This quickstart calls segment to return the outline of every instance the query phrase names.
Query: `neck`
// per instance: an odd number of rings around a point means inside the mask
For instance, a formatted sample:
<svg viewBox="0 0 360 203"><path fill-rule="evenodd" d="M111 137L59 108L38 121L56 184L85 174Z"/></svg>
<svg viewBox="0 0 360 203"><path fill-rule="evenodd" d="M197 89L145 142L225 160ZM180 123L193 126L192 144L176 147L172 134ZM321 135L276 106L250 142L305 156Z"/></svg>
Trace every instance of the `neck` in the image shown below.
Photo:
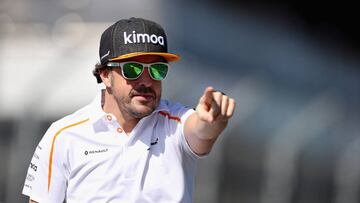
<svg viewBox="0 0 360 203"><path fill-rule="evenodd" d="M113 95L109 94L107 90L104 90L102 94L103 94L102 99L103 108L104 112L113 114L116 117L117 121L120 125L124 131L125 133L129 135L136 125L140 120L139 118L135 118L130 115L126 112L122 111Z"/></svg>

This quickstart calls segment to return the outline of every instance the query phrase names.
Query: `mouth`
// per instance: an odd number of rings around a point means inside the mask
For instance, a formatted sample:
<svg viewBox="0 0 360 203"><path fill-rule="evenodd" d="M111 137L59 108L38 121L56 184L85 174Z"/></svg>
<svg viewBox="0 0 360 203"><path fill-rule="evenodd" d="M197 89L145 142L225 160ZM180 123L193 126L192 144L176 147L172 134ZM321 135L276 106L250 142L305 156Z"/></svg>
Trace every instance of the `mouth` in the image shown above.
<svg viewBox="0 0 360 203"><path fill-rule="evenodd" d="M142 101L151 101L155 99L155 95L147 93L138 93L140 94L135 94L131 97L134 98L137 100Z"/></svg>
<svg viewBox="0 0 360 203"><path fill-rule="evenodd" d="M141 86L137 88L130 92L130 97L136 100L137 101L144 103L151 102L155 100L156 100L156 95L155 91L151 88L149 87Z"/></svg>

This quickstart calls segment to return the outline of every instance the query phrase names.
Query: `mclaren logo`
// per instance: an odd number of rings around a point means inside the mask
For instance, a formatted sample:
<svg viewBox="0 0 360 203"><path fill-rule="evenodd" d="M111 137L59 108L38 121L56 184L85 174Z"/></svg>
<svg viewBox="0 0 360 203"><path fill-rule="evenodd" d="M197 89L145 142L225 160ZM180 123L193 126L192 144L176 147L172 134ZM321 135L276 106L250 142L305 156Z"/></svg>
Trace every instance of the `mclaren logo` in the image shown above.
<svg viewBox="0 0 360 203"><path fill-rule="evenodd" d="M151 147L152 146L157 144L159 140L159 138L155 138L157 139L155 141L150 143L150 146L147 150L149 151Z"/></svg>
<svg viewBox="0 0 360 203"><path fill-rule="evenodd" d="M131 32L133 33L127 34L125 31L123 34L124 42L125 44L142 43L146 43L159 44L163 46L164 46L164 37L162 36L158 36L154 34L150 35L145 33L146 34L141 33L137 33L134 31Z"/></svg>

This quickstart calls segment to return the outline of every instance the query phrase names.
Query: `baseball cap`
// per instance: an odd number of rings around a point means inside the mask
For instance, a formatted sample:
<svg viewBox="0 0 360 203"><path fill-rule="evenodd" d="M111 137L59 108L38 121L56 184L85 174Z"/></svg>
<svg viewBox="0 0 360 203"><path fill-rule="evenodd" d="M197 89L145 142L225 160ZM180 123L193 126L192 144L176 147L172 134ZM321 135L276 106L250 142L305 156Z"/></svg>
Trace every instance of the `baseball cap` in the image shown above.
<svg viewBox="0 0 360 203"><path fill-rule="evenodd" d="M140 18L134 18L124 19L118 21L105 30L101 36L99 52L100 59L100 63L104 65L109 61L122 60L136 56L149 55L154 55L161 56L169 62L180 60L180 56L168 52L166 35L164 29L158 24L152 21Z"/></svg>

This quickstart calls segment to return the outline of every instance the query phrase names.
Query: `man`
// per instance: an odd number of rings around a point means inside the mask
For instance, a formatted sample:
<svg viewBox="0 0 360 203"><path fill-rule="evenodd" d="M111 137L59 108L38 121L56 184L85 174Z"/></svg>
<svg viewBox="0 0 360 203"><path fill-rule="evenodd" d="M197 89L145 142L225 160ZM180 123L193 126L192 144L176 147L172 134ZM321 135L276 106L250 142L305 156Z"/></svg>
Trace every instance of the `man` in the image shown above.
<svg viewBox="0 0 360 203"><path fill-rule="evenodd" d="M225 127L235 108L235 101L224 94L209 87L204 91L195 110L161 99L162 80L166 77L169 66L168 62L179 60L179 56L167 52L167 43L164 30L157 24L148 20L137 18L133 18L118 21L102 33L100 44L100 62L93 72L98 82L102 82L105 87L91 103L78 111L52 124L38 145L31 162L22 193L30 197L30 202L88 202L191 202L196 161L200 157L209 153L216 139Z"/></svg>

